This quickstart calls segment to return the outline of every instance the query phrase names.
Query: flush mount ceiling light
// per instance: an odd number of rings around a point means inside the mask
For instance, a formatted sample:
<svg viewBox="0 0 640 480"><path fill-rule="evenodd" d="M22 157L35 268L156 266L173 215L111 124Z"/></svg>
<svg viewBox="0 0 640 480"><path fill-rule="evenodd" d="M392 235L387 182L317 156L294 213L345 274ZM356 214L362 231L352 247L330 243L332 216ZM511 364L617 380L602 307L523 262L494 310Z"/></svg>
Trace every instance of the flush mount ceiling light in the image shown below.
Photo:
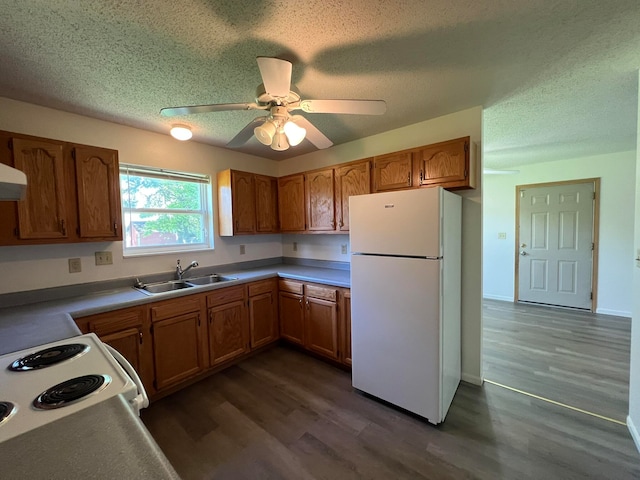
<svg viewBox="0 0 640 480"><path fill-rule="evenodd" d="M306 129L296 124L290 117L286 108L279 106L274 106L271 110L271 115L264 120L264 123L254 128L254 135L262 144L270 146L273 150L280 151L286 150L291 146L298 146L306 136Z"/></svg>
<svg viewBox="0 0 640 480"><path fill-rule="evenodd" d="M171 136L178 140L183 141L188 140L192 138L192 132L189 126L181 125L173 125L170 131Z"/></svg>

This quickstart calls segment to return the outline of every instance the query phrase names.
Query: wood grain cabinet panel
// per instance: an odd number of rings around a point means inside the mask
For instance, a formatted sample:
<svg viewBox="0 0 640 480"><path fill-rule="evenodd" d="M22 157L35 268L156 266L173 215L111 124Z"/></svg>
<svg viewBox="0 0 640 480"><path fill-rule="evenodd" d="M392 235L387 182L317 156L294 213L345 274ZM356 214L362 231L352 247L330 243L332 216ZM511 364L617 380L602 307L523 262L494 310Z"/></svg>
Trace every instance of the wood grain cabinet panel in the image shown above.
<svg viewBox="0 0 640 480"><path fill-rule="evenodd" d="M251 349L255 349L275 341L279 338L278 327L277 290L277 284L275 279L269 279L249 284L248 289L249 302L248 303L250 328L250 345Z"/></svg>
<svg viewBox="0 0 640 480"><path fill-rule="evenodd" d="M290 342L300 345L304 345L304 316L303 295L287 292L280 291L279 296L280 335L284 339Z"/></svg>
<svg viewBox="0 0 640 480"><path fill-rule="evenodd" d="M121 353L131 364L138 373L147 391L153 393L154 370L153 365L152 344L146 307L133 307L75 319L76 323L83 333L94 333L105 343L110 345Z"/></svg>
<svg viewBox="0 0 640 480"><path fill-rule="evenodd" d="M305 212L304 174L298 174L278 178L278 204L280 224L280 230L283 232L304 232L306 223Z"/></svg>
<svg viewBox="0 0 640 480"><path fill-rule="evenodd" d="M255 175L256 219L256 233L276 233L279 231L278 224L278 182L277 178L263 175Z"/></svg>
<svg viewBox="0 0 640 480"><path fill-rule="evenodd" d="M203 348L203 330L202 314L204 306L204 297L200 295L189 295L189 296L153 303L150 309L155 371L155 384L157 391L188 379L203 371L206 363L206 357Z"/></svg>
<svg viewBox="0 0 640 480"><path fill-rule="evenodd" d="M335 230L335 206L334 183L334 168L309 172L305 174L305 198L307 221L307 230L311 232L331 231Z"/></svg>
<svg viewBox="0 0 640 480"><path fill-rule="evenodd" d="M305 346L310 350L335 360L338 360L338 326L337 303L333 301L307 296L305 304L306 306L304 329L305 327Z"/></svg>
<svg viewBox="0 0 640 480"><path fill-rule="evenodd" d="M74 154L78 203L78 235L83 238L94 238L118 240L122 239L118 157L118 151L92 147L74 147Z"/></svg>
<svg viewBox="0 0 640 480"><path fill-rule="evenodd" d="M371 193L371 160L366 160L341 166L335 169L336 216L337 224L337 230L341 232L349 232L349 197L357 195L367 194Z"/></svg>
<svg viewBox="0 0 640 480"><path fill-rule="evenodd" d="M413 153L415 170L419 186L441 186L445 188L475 188L475 170L470 167L469 142L469 136L457 139L439 143L420 148Z"/></svg>
<svg viewBox="0 0 640 480"><path fill-rule="evenodd" d="M24 172L27 177L26 199L16 202L18 215L18 238L23 239L66 239L68 235L67 201L65 193L65 175L64 144L56 142L32 139L12 138L12 145L15 168Z"/></svg>
<svg viewBox="0 0 640 480"><path fill-rule="evenodd" d="M240 300L218 306L209 309L209 353L211 366L217 365L249 352L248 325L246 314L245 304L243 300Z"/></svg>
<svg viewBox="0 0 640 480"><path fill-rule="evenodd" d="M403 151L374 157L374 180L373 191L378 192L410 188L414 186L413 177L413 163L411 151Z"/></svg>

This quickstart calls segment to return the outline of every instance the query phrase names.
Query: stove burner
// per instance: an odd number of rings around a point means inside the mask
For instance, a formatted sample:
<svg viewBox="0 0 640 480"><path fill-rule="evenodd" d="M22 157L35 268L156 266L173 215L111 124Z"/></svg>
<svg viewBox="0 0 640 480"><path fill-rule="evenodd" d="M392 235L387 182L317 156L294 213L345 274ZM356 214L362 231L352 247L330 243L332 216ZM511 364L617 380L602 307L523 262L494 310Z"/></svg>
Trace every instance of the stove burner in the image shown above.
<svg viewBox="0 0 640 480"><path fill-rule="evenodd" d="M0 401L0 425L6 421L17 409L17 408L14 404L10 402Z"/></svg>
<svg viewBox="0 0 640 480"><path fill-rule="evenodd" d="M41 350L37 352L33 353L14 361L7 369L14 371L25 371L47 367L82 354L89 350L89 346L84 344L63 344Z"/></svg>
<svg viewBox="0 0 640 480"><path fill-rule="evenodd" d="M97 375L91 374L71 379L54 386L41 393L33 402L34 407L38 409L53 409L63 407L80 400L86 396L105 387L111 382L111 378L107 375Z"/></svg>

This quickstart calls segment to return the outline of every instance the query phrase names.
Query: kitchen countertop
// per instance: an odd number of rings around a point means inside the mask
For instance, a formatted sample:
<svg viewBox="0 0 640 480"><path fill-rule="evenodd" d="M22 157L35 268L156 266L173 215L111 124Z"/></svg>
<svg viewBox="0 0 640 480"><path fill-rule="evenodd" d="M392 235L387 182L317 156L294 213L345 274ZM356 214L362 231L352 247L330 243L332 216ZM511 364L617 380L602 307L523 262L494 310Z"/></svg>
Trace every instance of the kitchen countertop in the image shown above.
<svg viewBox="0 0 640 480"><path fill-rule="evenodd" d="M132 412L122 399L118 396L3 443L0 449L0 462L3 478L179 478L140 420ZM81 334L73 318L189 295L268 278L280 277L350 288L350 270L286 264L276 264L263 267L233 271L224 271L223 275L237 278L237 280L179 290L149 296L129 286L82 295L0 309L0 355L75 336ZM44 449L42 438L55 438L52 449ZM195 270L186 280L190 276L199 276ZM96 473L89 469L96 465Z"/></svg>

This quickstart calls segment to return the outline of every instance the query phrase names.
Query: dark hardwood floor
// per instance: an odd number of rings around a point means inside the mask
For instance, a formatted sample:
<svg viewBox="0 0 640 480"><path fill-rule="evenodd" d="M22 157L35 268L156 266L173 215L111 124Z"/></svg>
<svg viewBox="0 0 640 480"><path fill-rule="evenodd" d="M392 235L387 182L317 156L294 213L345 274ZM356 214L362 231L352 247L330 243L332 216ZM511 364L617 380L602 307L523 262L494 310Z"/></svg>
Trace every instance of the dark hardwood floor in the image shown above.
<svg viewBox="0 0 640 480"><path fill-rule="evenodd" d="M579 413L489 384L479 387L461 383L445 422L437 427L352 390L350 374L299 352L283 347L276 347L156 402L142 412L142 420L183 479L431 479L577 479L590 478L623 479L640 478L640 457L625 426Z"/></svg>
<svg viewBox="0 0 640 480"><path fill-rule="evenodd" d="M573 310L490 300L484 300L483 305L483 326L484 378L565 404L624 422L628 413L630 345L630 319Z"/></svg>

